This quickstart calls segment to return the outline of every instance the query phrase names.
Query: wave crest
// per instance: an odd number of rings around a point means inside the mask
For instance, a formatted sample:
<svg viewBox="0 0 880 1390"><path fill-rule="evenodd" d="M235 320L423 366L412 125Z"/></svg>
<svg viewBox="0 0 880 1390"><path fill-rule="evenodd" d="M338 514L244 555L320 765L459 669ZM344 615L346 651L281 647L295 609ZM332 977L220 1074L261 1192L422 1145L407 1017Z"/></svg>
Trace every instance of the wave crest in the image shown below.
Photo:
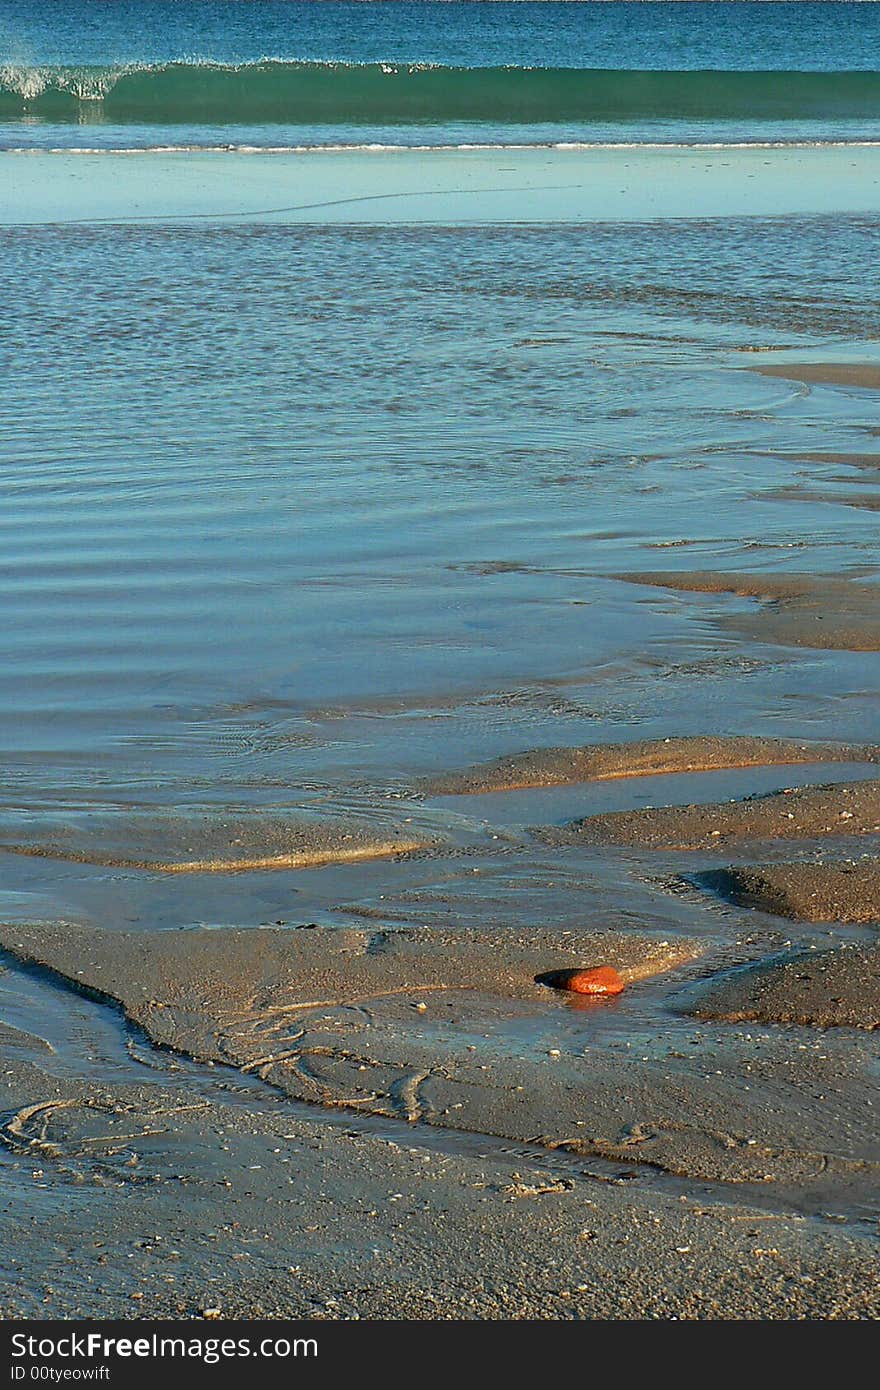
<svg viewBox="0 0 880 1390"><path fill-rule="evenodd" d="M358 65L268 59L240 65L177 62L154 66L31 68L15 64L0 68L0 120L38 115L53 121L81 120L83 104L101 104L106 119L127 122L252 124L259 123L440 123L448 121L489 121L496 124L683 119L880 119L880 72L630 71L565 68L476 68L387 63Z"/></svg>

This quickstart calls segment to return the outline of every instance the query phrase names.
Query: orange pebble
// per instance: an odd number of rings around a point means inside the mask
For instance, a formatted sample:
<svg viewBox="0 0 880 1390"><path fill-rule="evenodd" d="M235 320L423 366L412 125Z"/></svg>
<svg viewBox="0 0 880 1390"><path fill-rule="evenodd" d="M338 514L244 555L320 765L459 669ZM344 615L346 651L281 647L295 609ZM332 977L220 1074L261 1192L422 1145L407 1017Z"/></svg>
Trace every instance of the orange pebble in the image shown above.
<svg viewBox="0 0 880 1390"><path fill-rule="evenodd" d="M543 981L555 988L585 995L617 995L624 990L625 984L617 970L609 966L601 966L592 968L577 970L561 970L544 977Z"/></svg>

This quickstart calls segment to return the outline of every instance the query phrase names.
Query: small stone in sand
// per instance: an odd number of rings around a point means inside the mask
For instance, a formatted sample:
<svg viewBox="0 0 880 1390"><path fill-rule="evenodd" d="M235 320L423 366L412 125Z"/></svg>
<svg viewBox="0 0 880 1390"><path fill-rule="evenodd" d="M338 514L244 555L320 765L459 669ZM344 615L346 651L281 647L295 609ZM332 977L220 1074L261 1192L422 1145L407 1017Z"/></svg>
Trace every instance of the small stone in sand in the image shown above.
<svg viewBox="0 0 880 1390"><path fill-rule="evenodd" d="M624 982L617 970L610 966L600 966L586 969L566 969L548 972L535 978L537 982L556 989L580 994L598 996L608 996L620 994L625 988Z"/></svg>

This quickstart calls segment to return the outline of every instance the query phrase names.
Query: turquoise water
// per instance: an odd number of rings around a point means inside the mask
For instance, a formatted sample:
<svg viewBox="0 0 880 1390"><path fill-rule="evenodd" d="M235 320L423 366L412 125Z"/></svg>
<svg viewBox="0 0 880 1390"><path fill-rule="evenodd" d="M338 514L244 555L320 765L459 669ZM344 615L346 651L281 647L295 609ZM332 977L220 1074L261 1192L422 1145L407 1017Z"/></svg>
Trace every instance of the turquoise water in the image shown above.
<svg viewBox="0 0 880 1390"><path fill-rule="evenodd" d="M714 623L717 601L624 585L618 571L675 567L863 572L876 564L876 513L863 504L874 477L829 457L877 452L877 393L770 379L750 369L768 360L877 361L880 151L864 140L878 121L879 10L871 5L105 5L4 8L0 143L0 559L5 586L0 703L2 840L95 814L120 826L190 811L277 818L303 805L395 824L402 813L463 849L486 835L477 816L421 805L411 786L423 772L538 744L723 731L874 738L875 655L760 646ZM235 877L222 885L2 854L3 894L102 919L250 921L332 909L383 890L390 866ZM392 874L467 878L471 860L454 856L430 867L395 866ZM534 866L521 845L506 861L528 893ZM107 88L73 91L99 68ZM296 155L288 146L345 145Z"/></svg>
<svg viewBox="0 0 880 1390"><path fill-rule="evenodd" d="M627 139L773 138L778 139L876 138L880 132L880 14L875 4L595 3L276 3L272 0L126 2L30 4L12 0L0 18L0 148L93 145L112 148L175 144L438 143Z"/></svg>

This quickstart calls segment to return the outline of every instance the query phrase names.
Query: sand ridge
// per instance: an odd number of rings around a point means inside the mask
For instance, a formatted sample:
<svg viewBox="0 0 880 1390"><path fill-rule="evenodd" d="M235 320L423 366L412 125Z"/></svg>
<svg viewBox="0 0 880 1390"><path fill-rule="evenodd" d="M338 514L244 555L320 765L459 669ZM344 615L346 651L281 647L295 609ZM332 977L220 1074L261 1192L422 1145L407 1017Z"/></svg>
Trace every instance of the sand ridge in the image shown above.
<svg viewBox="0 0 880 1390"><path fill-rule="evenodd" d="M880 834L880 780L793 788L727 802L641 809L601 814L574 821L563 827L538 827L532 832L544 843L552 845L578 844L603 844L653 849L702 850L716 849L730 841L785 840Z"/></svg>
<svg viewBox="0 0 880 1390"><path fill-rule="evenodd" d="M617 574L623 582L703 594L727 594L760 600L760 606L753 612L721 615L717 620L723 627L738 631L757 641L820 649L862 651L880 651L880 583L809 574L781 574L729 573L717 571L642 571Z"/></svg>
<svg viewBox="0 0 880 1390"><path fill-rule="evenodd" d="M792 380L807 384L826 385L864 389L880 389L880 363L791 362L767 364L747 369L765 376Z"/></svg>
<svg viewBox="0 0 880 1390"><path fill-rule="evenodd" d="M880 470L880 453L862 452L826 451L800 451L796 454L782 455L787 459L798 462L828 464L833 464L870 470Z"/></svg>
<svg viewBox="0 0 880 1390"><path fill-rule="evenodd" d="M801 485L794 485L789 487L781 488L764 495L773 499L809 503L819 503L850 507L859 510L880 511L880 492L835 491L827 489L806 487ZM854 480L844 477L829 480L851 485Z"/></svg>
<svg viewBox="0 0 880 1390"><path fill-rule="evenodd" d="M85 813L61 823L16 820L6 815L0 829L0 849L25 856L173 874L216 873L303 868L389 857L427 848L435 839L406 824L306 812L280 814L212 811L188 813L160 812Z"/></svg>
<svg viewBox="0 0 880 1390"><path fill-rule="evenodd" d="M443 773L423 779L418 788L427 796L475 794L565 785L589 781L765 766L837 762L880 762L879 747L765 737L708 735L632 741L627 743L541 748L504 756L457 772Z"/></svg>
<svg viewBox="0 0 880 1390"><path fill-rule="evenodd" d="M880 923L880 859L869 857L859 859L820 863L802 862L776 863L709 870L693 876L693 881L739 905L798 921L811 922Z"/></svg>
<svg viewBox="0 0 880 1390"><path fill-rule="evenodd" d="M699 990L687 1010L696 1017L735 1023L753 1021L774 1025L798 1025L824 1028L844 1026L870 1030L880 1028L880 944L849 943L827 951L796 951L732 972Z"/></svg>

